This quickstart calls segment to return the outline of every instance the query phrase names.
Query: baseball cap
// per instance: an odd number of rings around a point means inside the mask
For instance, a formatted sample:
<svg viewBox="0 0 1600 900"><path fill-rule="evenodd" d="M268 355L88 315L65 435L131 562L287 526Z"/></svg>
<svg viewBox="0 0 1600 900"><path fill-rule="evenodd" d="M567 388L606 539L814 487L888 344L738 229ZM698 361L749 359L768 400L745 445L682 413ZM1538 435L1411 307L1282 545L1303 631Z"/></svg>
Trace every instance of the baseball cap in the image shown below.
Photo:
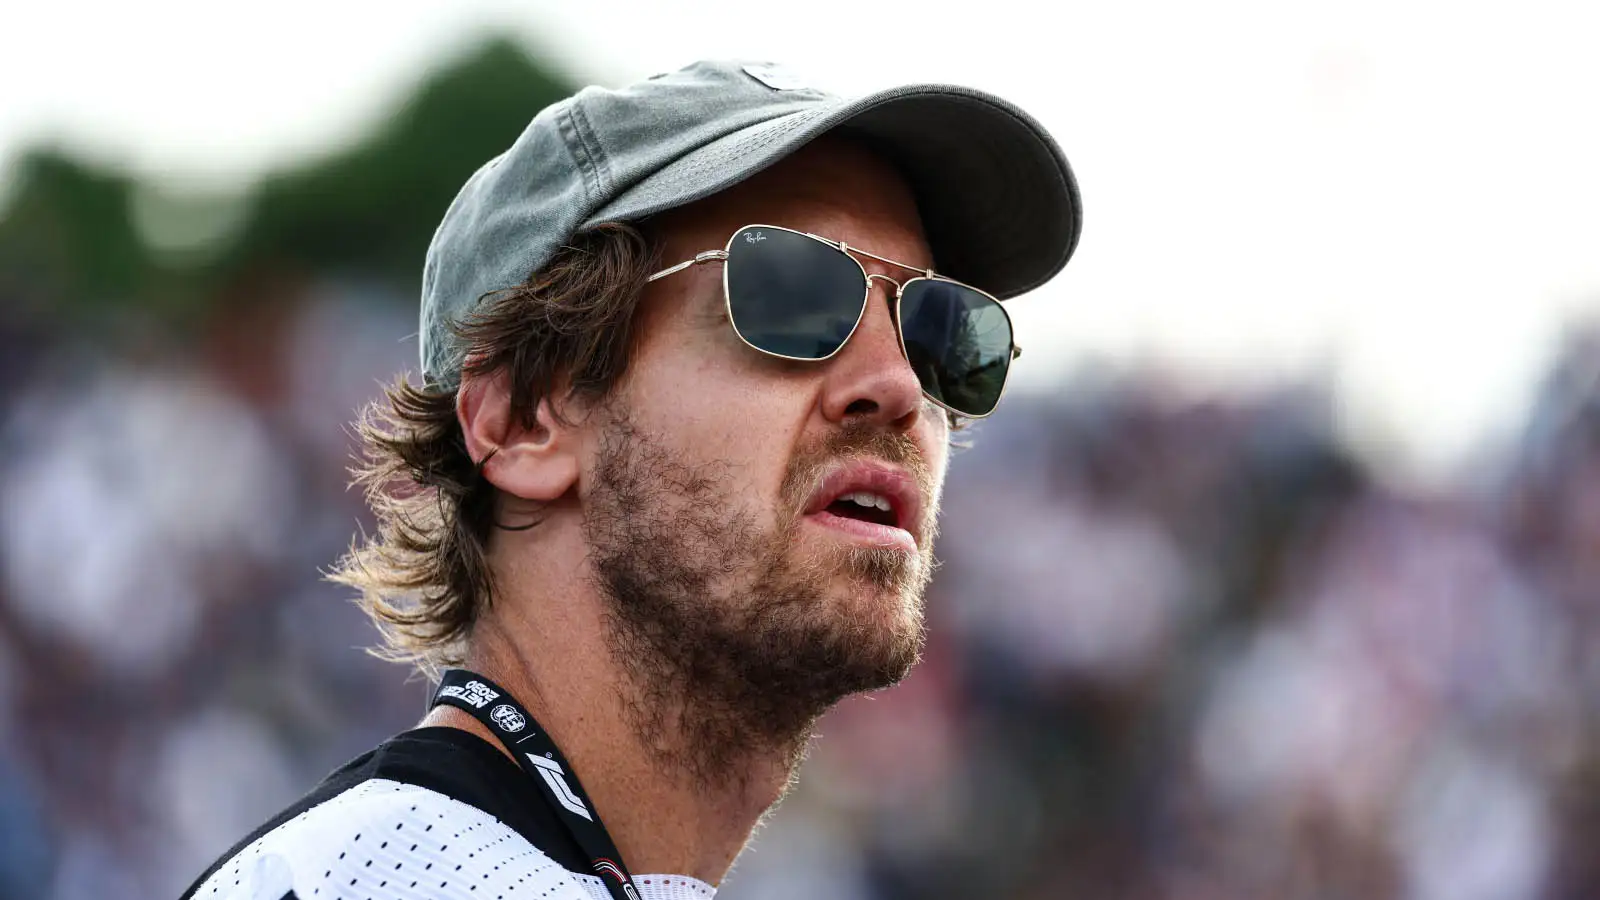
<svg viewBox="0 0 1600 900"><path fill-rule="evenodd" d="M826 132L845 134L864 143L895 165L912 189L938 272L1006 299L1031 290L1054 276L1069 260L1081 231L1080 196L1069 163L1052 137L1031 116L1001 98L970 88L934 84L897 87L850 99L823 92L774 63L705 61L619 89L589 87L539 112L510 148L472 175L449 207L430 244L424 264L420 332L422 372L431 384L455 385L464 352L447 324L471 311L484 295L524 282L576 234L607 222L634 222L722 191L775 163Z"/></svg>

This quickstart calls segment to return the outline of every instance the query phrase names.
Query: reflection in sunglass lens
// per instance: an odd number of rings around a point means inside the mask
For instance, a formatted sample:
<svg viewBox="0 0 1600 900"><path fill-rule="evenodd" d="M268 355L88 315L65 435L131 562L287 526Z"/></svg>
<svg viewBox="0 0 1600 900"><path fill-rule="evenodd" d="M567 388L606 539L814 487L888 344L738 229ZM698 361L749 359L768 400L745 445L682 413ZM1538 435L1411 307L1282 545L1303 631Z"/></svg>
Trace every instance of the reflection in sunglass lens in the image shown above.
<svg viewBox="0 0 1600 900"><path fill-rule="evenodd" d="M864 274L856 262L836 248L798 233L752 225L737 232L730 246L726 272L730 312L735 329L750 344L769 353L800 359L824 359L837 351L850 336L864 309L866 290Z"/></svg>
<svg viewBox="0 0 1600 900"><path fill-rule="evenodd" d="M899 307L907 357L924 390L935 399L961 413L979 417L993 412L1003 388L1012 355L1013 337L1009 318L997 301L971 288L931 279L914 279L905 285Z"/></svg>

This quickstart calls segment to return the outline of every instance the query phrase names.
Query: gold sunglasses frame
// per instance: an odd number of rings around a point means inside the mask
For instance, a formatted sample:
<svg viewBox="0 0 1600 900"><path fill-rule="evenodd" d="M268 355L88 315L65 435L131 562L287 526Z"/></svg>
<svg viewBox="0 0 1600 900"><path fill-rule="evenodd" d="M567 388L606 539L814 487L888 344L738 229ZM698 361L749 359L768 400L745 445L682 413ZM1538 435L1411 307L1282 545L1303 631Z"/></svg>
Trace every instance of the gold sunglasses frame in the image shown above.
<svg viewBox="0 0 1600 900"><path fill-rule="evenodd" d="M902 357L909 361L901 319L901 302L905 288L919 281L936 281L958 286L989 298L1002 313L1012 336L1010 355L999 394L988 412L977 414L957 410L935 397L924 386L922 394L931 402L951 414L970 419L986 419L998 408L1008 386L1011 369L1009 362L1020 358L1022 350L1014 341L1014 323L1000 299L983 290L938 274L930 269L910 265L811 233L774 225L750 224L735 229L722 250L707 250L649 276L645 282L650 283L703 263L723 262L722 285L727 318L736 335L748 347L770 357L799 362L824 362L841 352L859 328L871 301L872 279L880 279L894 286L893 320ZM816 241L842 253L856 265L863 275L864 291L860 311L847 336L834 351L823 357L796 357L769 351L754 344L743 335L733 314L726 262L737 237L753 229L767 229L786 232ZM920 274L902 283L885 275L868 273L855 254Z"/></svg>

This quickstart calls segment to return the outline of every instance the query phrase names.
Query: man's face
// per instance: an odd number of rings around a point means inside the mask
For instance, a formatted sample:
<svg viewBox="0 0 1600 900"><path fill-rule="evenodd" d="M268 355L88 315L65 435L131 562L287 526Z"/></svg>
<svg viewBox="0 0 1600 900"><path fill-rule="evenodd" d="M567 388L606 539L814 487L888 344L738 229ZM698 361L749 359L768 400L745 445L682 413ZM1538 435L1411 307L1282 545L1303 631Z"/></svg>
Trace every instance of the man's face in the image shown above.
<svg viewBox="0 0 1600 900"><path fill-rule="evenodd" d="M925 400L899 345L887 283L875 278L866 314L848 344L827 362L791 362L768 357L743 344L727 321L719 262L694 267L651 284L640 311L640 343L616 395L595 415L584 509L586 535L601 585L614 601L623 659L657 680L665 667L703 703L715 697L765 719L774 732L802 723L845 694L883 686L903 676L921 649L922 592L931 569L936 510L946 468L948 436L945 416ZM814 233L916 266L933 265L911 193L894 169L853 145L826 141L810 147L733 189L665 216L651 224L663 244L663 266L721 247L738 227L756 222ZM862 490L886 498L893 508L886 513L840 499ZM867 271L903 280L908 273L863 258Z"/></svg>

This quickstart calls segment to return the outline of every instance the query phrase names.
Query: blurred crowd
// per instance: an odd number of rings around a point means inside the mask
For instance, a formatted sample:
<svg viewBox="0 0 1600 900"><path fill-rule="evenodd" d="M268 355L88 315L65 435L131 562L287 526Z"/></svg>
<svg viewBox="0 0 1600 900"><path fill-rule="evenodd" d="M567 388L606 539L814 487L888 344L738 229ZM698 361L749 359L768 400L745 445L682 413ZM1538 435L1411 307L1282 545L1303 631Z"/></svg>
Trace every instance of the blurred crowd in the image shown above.
<svg viewBox="0 0 1600 900"><path fill-rule="evenodd" d="M1600 333L1575 334L1528 412L1517 447L1449 487L1399 487L1339 441L1331 398L1316 384L1201 397L1168 373L1077 373L1048 394L1016 392L953 459L925 661L900 688L847 702L824 720L799 788L763 828L724 886L726 900L898 900L1080 898L1123 900L1574 900L1600 897ZM174 896L219 853L338 765L420 718L428 686L361 652L377 638L358 609L321 575L370 519L348 481L351 415L393 374L414 366L416 273L430 229L467 173L510 141L536 109L572 89L510 44L495 42L423 82L409 101L358 144L262 181L239 217L162 218L186 208L127 175L43 153L21 168L0 233L0 900L105 900Z"/></svg>
<svg viewBox="0 0 1600 900"><path fill-rule="evenodd" d="M1600 333L1575 334L1544 386L1515 451L1446 489L1397 488L1338 443L1330 398L1311 386L1199 399L1157 373L1071 379L1055 395L1012 402L956 460L946 502L928 662L895 692L851 701L826 720L805 780L733 879L729 897L1006 898L1527 900L1600 897L1600 350Z"/></svg>
<svg viewBox="0 0 1600 900"><path fill-rule="evenodd" d="M1157 375L1079 375L1050 396L1019 394L954 457L926 661L901 688L848 702L825 720L800 785L733 871L726 898L1395 898L1479 900L1600 896L1600 340L1575 339L1546 384L1517 452L1459 488L1422 493L1388 486L1333 436L1329 399L1313 386L1204 399ZM270 304L243 298L183 332L96 343L13 316L0 331L7 389L0 412L0 560L0 896L72 900L172 896L216 854L343 761L417 720L427 687L361 652L375 636L347 595L320 577L367 519L359 495L346 489L351 413L411 360L409 303L375 286L323 278L277 292Z"/></svg>

